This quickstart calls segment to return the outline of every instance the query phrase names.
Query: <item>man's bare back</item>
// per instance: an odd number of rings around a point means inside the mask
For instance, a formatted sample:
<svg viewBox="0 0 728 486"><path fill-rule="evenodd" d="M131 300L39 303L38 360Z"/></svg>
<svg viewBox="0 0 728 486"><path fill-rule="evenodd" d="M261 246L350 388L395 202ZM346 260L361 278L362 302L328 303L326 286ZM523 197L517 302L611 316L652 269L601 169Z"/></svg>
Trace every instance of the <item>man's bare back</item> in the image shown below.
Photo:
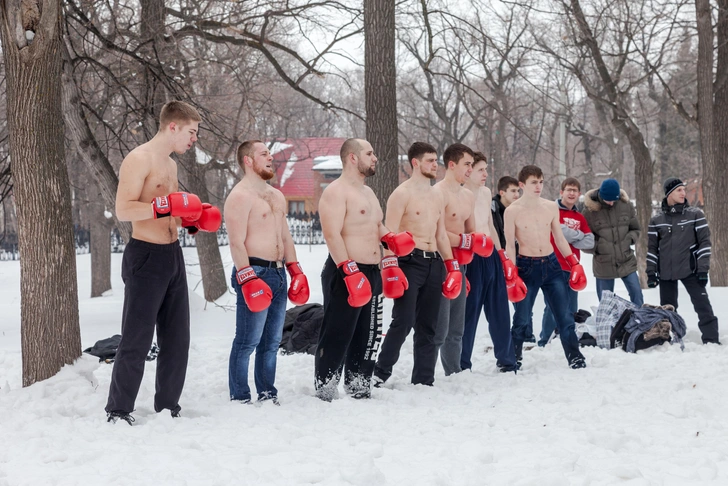
<svg viewBox="0 0 728 486"><path fill-rule="evenodd" d="M439 220L444 209L444 199L440 191L428 185L416 184L413 180L409 179L396 188L390 197L387 206L387 219L385 223L390 230L396 232L407 231L412 234L416 244L416 248L426 251L437 251L436 237ZM393 221L401 215L398 225Z"/></svg>
<svg viewBox="0 0 728 486"><path fill-rule="evenodd" d="M556 203L539 197L533 201L521 198L513 202L506 210L504 217L513 221L515 228L515 239L519 242L519 255L535 257L547 256L554 252L551 243L551 237L554 221L559 224L559 211Z"/></svg>

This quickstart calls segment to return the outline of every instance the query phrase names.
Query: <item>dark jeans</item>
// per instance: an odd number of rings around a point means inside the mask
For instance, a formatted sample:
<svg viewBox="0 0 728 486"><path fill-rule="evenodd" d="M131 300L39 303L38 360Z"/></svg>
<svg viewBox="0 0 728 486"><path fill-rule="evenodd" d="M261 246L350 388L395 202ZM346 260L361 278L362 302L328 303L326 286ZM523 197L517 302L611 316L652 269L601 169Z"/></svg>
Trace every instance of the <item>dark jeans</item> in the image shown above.
<svg viewBox="0 0 728 486"><path fill-rule="evenodd" d="M627 290L630 297L630 301L638 307L641 307L644 303L642 291L640 285L638 273L634 272L622 278L622 280ZM598 298L600 301L603 290L614 291L614 285L615 279L608 279L596 278L596 282Z"/></svg>
<svg viewBox="0 0 728 486"><path fill-rule="evenodd" d="M519 275L527 286L527 294L524 300L516 304L516 310L513 320L512 334L515 351L519 359L523 343L528 336L528 325L536 297L539 290L543 292L545 300L555 315L561 341L567 361L572 364L577 360L585 359L579 349L578 340L575 333L575 323L573 314L569 310L568 284L556 256L552 254L546 257L531 257L517 256L517 264Z"/></svg>
<svg viewBox="0 0 728 486"><path fill-rule="evenodd" d="M432 258L413 253L399 259L399 265L408 280L409 286L401 298L394 300L391 323L382 344L374 373L379 378L385 381L391 376L393 366L399 359L401 348L409 332L414 328L413 348L414 362L411 380L413 384L433 385L438 352L434 341L442 293L442 285L445 275L445 268L441 258Z"/></svg>
<svg viewBox="0 0 728 486"><path fill-rule="evenodd" d="M548 304L546 304L542 321L542 327L538 344L538 346L542 347L546 345L557 326L555 317ZM578 311L578 293L567 286L567 291L569 295L569 310L572 314L572 315ZM570 271L563 271L565 279L569 281Z"/></svg>
<svg viewBox="0 0 728 486"><path fill-rule="evenodd" d="M695 310L699 318L698 326L702 334L702 340L704 344L710 342L715 343L719 342L719 329L717 317L714 315L707 291L699 282L696 275L692 274L689 276L680 280L688 292ZM660 304L664 305L668 304L673 305L676 311L678 307L678 291L677 280L660 280Z"/></svg>
<svg viewBox="0 0 728 486"><path fill-rule="evenodd" d="M466 300L465 320L460 363L462 369L472 369L471 359L478 322L482 311L484 310L493 344L494 353L498 367L508 370L514 369L517 364L510 331L510 315L506 288L501 261L496 251L489 257L474 255L473 261L467 266L466 275L471 285L471 290Z"/></svg>
<svg viewBox="0 0 728 486"><path fill-rule="evenodd" d="M359 269L369 280L372 290L372 299L362 307L354 308L348 304L348 293L345 283L330 255L326 260L321 276L324 301L324 316L315 357L315 385L318 397L329 401L335 398L339 381L343 370L346 390L354 395L366 395L370 392L372 375L382 332L382 284L378 265L358 264Z"/></svg>
<svg viewBox="0 0 728 486"><path fill-rule="evenodd" d="M144 372L145 361L154 337L155 324L159 349L155 386L154 409L158 412L164 409L179 410L179 401L185 381L190 339L190 325L188 292L183 254L178 242L162 245L131 239L124 252L122 263L122 278L125 284L122 317L122 335L113 366L108 400L105 410L110 411L132 413Z"/></svg>

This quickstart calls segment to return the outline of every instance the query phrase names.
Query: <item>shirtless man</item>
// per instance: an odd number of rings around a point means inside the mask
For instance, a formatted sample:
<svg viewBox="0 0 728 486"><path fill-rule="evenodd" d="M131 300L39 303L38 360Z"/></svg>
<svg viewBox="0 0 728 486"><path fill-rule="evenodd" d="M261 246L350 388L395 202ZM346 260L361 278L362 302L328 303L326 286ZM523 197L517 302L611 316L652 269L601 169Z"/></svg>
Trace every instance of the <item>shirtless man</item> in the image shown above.
<svg viewBox="0 0 728 486"><path fill-rule="evenodd" d="M414 363L411 380L413 384L433 385L438 352L434 339L440 305L441 294L454 298L461 293L462 277L457 260L453 259L443 217L444 203L442 194L431 186L431 181L436 178L438 168L436 149L427 143L416 142L409 148L408 155L412 169L412 176L393 192L387 202L386 226L394 231L407 231L413 235L415 247L411 254L400 258L392 257L386 259L399 266L406 277L408 288L390 297L395 298L392 314L392 320L384 340L375 368L373 380L376 386L384 382L391 376L393 366L398 360L401 348L410 330L414 328ZM383 268L382 274L386 297L387 293L387 268Z"/></svg>
<svg viewBox="0 0 728 486"><path fill-rule="evenodd" d="M232 190L225 203L224 212L233 261L232 280L237 296L236 329L229 361L229 378L230 400L251 404L251 394L248 382L248 371L251 353L256 350L254 375L258 402L269 400L278 405L277 390L275 386L276 359L283 328L286 308L286 295L296 305L305 304L309 297L308 283L297 260L295 248L285 216L286 201L282 193L266 183L274 176L271 153L261 140L251 140L240 144L237 153L237 160L245 176ZM284 265L291 276L291 284L287 293Z"/></svg>
<svg viewBox="0 0 728 486"><path fill-rule="evenodd" d="M363 183L365 178L374 175L377 159L369 142L361 139L347 139L341 147L342 175L326 187L319 202L320 219L324 237L330 254L326 261L321 275L324 298L324 316L315 357L315 384L317 397L328 402L337 397L337 389L341 373L345 370L345 389L356 399L371 397L371 380L382 330L382 281L377 264L380 258L380 241L397 256L408 255L416 245L411 235L404 233L392 234L382 222L383 217L380 205L373 191ZM388 264L393 286L402 285L407 286L406 280L399 267Z"/></svg>
<svg viewBox="0 0 728 486"><path fill-rule="evenodd" d="M466 277L472 286L466 300L464 328L460 365L463 370L472 368L471 359L478 322L482 311L485 311L498 369L502 372L517 371L518 367L511 338L509 304L501 260L496 252L487 257L474 254L473 261L467 266ZM475 221L475 231L490 236L493 240L496 249L503 255L491 212L491 191L485 185L488 176L487 169L487 158L480 152L475 152L473 169L464 186L475 195L474 217Z"/></svg>
<svg viewBox="0 0 728 486"><path fill-rule="evenodd" d="M574 317L569 308L568 286L578 292L586 286L586 277L577 257L573 253L562 232L558 204L540 197L543 186L543 173L538 166L529 165L522 168L518 175L519 185L523 191L523 196L506 209L504 220L508 254L515 255L515 240L520 244L517 259L517 269L513 269L509 259L510 275L506 273L507 285L513 285L517 279L523 278L527 291L524 298L517 303L513 320L512 337L518 361L522 356L522 348L535 299L539 289L543 291L545 300L553 312L564 351L570 367L574 369L586 368L586 362L580 351L575 331ZM554 243L570 267L570 275L567 283L551 243L552 234Z"/></svg>
<svg viewBox="0 0 728 486"><path fill-rule="evenodd" d="M172 152L182 154L192 147L197 138L198 126L201 117L195 108L184 102L174 101L164 105L161 112L159 130L151 140L131 151L121 164L116 200L116 211L119 221L132 221L132 237L125 249L122 264L122 278L125 284L122 320L122 337L115 358L106 410L109 423L122 419L131 425L134 419L131 415L143 376L145 361L156 329L160 351L157 359L156 388L154 403L155 412L169 408L173 417L178 417L181 409L178 403L185 380L190 338L189 302L184 259L178 240L178 225L188 228L191 233L200 230L214 232L219 228L221 217L218 209L202 203L196 195L178 192L177 164L170 156Z"/></svg>
<svg viewBox="0 0 728 486"><path fill-rule="evenodd" d="M445 206L444 223L454 258L458 260L461 272L464 276L466 265L472 261L474 253L484 256L490 256L494 249L492 239L482 233L475 233L475 219L474 210L475 196L469 189L462 187L472 170L474 152L468 147L458 142L449 146L442 155L447 168L445 178L434 186L443 197ZM464 328L466 293L462 291L453 301L443 296L441 300L435 342L440 351L441 360L446 376L462 371L460 363Z"/></svg>

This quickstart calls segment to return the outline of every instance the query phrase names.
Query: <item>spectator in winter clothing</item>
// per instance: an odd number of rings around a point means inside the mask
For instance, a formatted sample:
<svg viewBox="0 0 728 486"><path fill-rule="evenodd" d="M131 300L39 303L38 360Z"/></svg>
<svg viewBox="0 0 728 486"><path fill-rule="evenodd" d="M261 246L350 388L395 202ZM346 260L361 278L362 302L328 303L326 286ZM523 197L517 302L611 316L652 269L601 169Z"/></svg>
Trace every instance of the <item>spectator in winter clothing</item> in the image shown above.
<svg viewBox="0 0 728 486"><path fill-rule="evenodd" d="M601 300L602 290L614 291L614 279L621 278L626 287L632 302L639 307L644 303L637 272L637 262L634 250L630 247L638 241L640 229L636 216L636 211L625 191L621 190L618 182L614 179L605 179L599 188L586 193L583 214L595 238L595 245L593 251L593 271L596 278L598 299Z"/></svg>
<svg viewBox="0 0 728 486"><path fill-rule="evenodd" d="M719 343L718 321L715 316L705 288L708 282L711 249L710 232L704 213L700 209L689 206L686 200L685 184L679 178L668 178L664 184L665 199L663 199L660 212L650 220L648 232L647 274L649 288L660 286L660 305L671 304L677 311L678 295L677 281L682 281L689 294L695 310L699 318L698 326L701 331L703 343Z"/></svg>
<svg viewBox="0 0 728 486"><path fill-rule="evenodd" d="M560 194L561 198L556 201L559 208L561 228L573 254L580 260L580 249L591 250L594 246L594 237L583 215L577 211L575 205L580 196L580 183L576 178L570 177L562 181ZM546 304L542 322L542 328L538 344L543 347L547 344L557 325L550 307ZM565 260L563 256L556 246L552 234L551 243L562 270L566 279L569 278L571 267ZM569 310L572 314L578 312L578 293L569 287L567 291L569 298Z"/></svg>

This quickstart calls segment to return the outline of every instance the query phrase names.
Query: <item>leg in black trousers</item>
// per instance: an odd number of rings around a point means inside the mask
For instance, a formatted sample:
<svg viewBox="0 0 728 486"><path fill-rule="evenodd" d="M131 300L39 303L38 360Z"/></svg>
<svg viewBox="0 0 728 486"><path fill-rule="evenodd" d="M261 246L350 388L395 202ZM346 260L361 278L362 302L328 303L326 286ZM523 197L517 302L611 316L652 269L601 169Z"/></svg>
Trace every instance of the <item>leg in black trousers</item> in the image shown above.
<svg viewBox="0 0 728 486"><path fill-rule="evenodd" d="M681 280L689 294L694 308L699 317L699 321L698 325L702 335L702 339L703 343L719 343L719 331L718 320L713 311L706 288L699 282L696 275L693 274L688 277Z"/></svg>
<svg viewBox="0 0 728 486"><path fill-rule="evenodd" d="M445 266L440 258L429 258L427 262L425 278L418 295L416 306L415 330L413 341L413 349L414 361L411 382L414 384L433 385L434 377L438 354L438 348L435 342L435 336L440 307L442 300L442 286L445 276Z"/></svg>

